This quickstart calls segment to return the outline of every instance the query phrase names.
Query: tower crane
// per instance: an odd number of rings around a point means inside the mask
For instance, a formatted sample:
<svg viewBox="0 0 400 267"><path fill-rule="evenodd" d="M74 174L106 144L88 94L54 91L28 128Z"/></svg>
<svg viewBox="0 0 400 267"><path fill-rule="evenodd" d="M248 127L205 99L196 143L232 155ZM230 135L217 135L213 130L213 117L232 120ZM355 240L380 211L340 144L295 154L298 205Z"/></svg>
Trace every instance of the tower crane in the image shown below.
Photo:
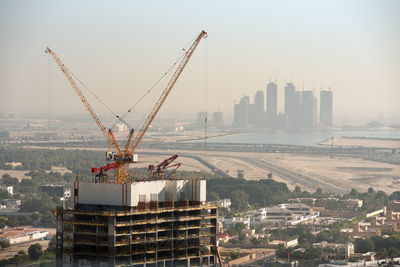
<svg viewBox="0 0 400 267"><path fill-rule="evenodd" d="M122 149L120 145L116 139L112 129L108 129L101 121L98 116L85 97L73 78L72 74L62 62L56 53L48 47L45 52L51 55L82 102L92 118L94 120L107 141L109 148L107 155L107 159L115 162L96 168L92 168L92 172L97 172L98 175L102 175L107 171L113 169L115 170L114 182L118 184L126 183L130 181L130 179L127 168L127 164L133 162L133 155L136 149L171 91L201 40L207 37L207 33L203 30L197 37L190 47L185 52L184 56L161 95L142 126L140 127L138 132L135 134L133 129L130 130L128 136L127 141ZM122 121L123 118L117 116L118 120Z"/></svg>

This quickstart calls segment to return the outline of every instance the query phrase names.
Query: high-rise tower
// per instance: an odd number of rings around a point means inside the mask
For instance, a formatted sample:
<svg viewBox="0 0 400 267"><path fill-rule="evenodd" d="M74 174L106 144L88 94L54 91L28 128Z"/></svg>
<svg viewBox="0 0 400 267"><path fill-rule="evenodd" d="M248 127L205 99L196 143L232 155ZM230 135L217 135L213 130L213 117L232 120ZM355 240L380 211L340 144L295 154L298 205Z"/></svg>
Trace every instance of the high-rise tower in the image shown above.
<svg viewBox="0 0 400 267"><path fill-rule="evenodd" d="M234 106L234 121L233 123L235 127L247 127L247 126L249 122L249 105L250 105L248 96L243 96L240 101L239 103Z"/></svg>
<svg viewBox="0 0 400 267"><path fill-rule="evenodd" d="M312 128L315 126L316 110L316 100L312 91L303 91L302 93L301 108L301 126L304 128Z"/></svg>
<svg viewBox="0 0 400 267"><path fill-rule="evenodd" d="M262 91L257 91L255 97L254 103L254 107L255 123L260 126L263 125L265 118L264 113L265 115L264 106L264 92Z"/></svg>
<svg viewBox="0 0 400 267"><path fill-rule="evenodd" d="M296 127L298 123L298 114L299 110L297 110L296 99L296 93L295 86L291 83L287 83L285 87L285 102L284 109L287 127L292 128Z"/></svg>
<svg viewBox="0 0 400 267"><path fill-rule="evenodd" d="M276 122L277 112L277 84L273 82L271 82L267 85L266 92L266 101L267 105L266 110L266 115L267 125L270 126L274 126L275 122Z"/></svg>
<svg viewBox="0 0 400 267"><path fill-rule="evenodd" d="M320 123L326 126L332 126L333 102L332 91L325 90L321 90L323 91L320 91Z"/></svg>

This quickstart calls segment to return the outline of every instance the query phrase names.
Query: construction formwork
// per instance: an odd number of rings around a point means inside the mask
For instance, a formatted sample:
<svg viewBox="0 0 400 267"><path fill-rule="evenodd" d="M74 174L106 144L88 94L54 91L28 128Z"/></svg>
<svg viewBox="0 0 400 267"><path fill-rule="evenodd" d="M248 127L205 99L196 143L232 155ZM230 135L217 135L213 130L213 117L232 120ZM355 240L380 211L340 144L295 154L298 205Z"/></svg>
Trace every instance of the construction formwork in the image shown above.
<svg viewBox="0 0 400 267"><path fill-rule="evenodd" d="M188 201L164 202L139 202L138 206L127 209L123 207L108 207L97 205L75 205L75 209L57 209L56 213L57 219L57 253L56 258L57 266L161 266L217 266L216 252L217 206L201 202Z"/></svg>

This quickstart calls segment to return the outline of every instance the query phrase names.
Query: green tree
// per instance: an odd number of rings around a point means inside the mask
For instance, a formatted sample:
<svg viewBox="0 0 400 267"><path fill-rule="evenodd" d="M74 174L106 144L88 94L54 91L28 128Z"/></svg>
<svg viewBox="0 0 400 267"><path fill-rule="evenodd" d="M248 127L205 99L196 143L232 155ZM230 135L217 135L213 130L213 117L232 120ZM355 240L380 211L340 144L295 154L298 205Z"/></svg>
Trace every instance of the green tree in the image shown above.
<svg viewBox="0 0 400 267"><path fill-rule="evenodd" d="M28 248L28 253L31 260L37 260L42 256L43 252L43 248L41 244L37 243L32 245Z"/></svg>
<svg viewBox="0 0 400 267"><path fill-rule="evenodd" d="M236 210L244 210L244 209L248 208L248 200L249 196L242 190L236 190L231 193L231 207Z"/></svg>
<svg viewBox="0 0 400 267"><path fill-rule="evenodd" d="M10 246L10 243L8 241L4 240L0 240L0 247L1 249L6 248Z"/></svg>
<svg viewBox="0 0 400 267"><path fill-rule="evenodd" d="M390 247L388 250L388 255L392 258L396 257L400 255L399 250L395 247Z"/></svg>
<svg viewBox="0 0 400 267"><path fill-rule="evenodd" d="M376 250L375 249L375 245L373 241L369 238L365 239L361 239L357 240L356 245L356 251L360 253L365 253Z"/></svg>
<svg viewBox="0 0 400 267"><path fill-rule="evenodd" d="M351 197L357 197L359 194L357 190L353 188L353 190L352 188L349 194Z"/></svg>
<svg viewBox="0 0 400 267"><path fill-rule="evenodd" d="M19 210L22 212L38 212L45 213L50 211L55 208L55 205L51 199L45 194L40 194L42 195L38 195L30 196L23 200Z"/></svg>
<svg viewBox="0 0 400 267"><path fill-rule="evenodd" d="M216 201L220 199L220 198L218 194L218 193L211 191L212 192L207 192L207 201Z"/></svg>
<svg viewBox="0 0 400 267"><path fill-rule="evenodd" d="M368 189L368 193L372 194L373 193L375 192L373 188L371 187L369 188Z"/></svg>
<svg viewBox="0 0 400 267"><path fill-rule="evenodd" d="M240 234L242 230L246 228L245 224L241 222L239 222L234 225L234 229L235 233L239 235Z"/></svg>
<svg viewBox="0 0 400 267"><path fill-rule="evenodd" d="M388 253L387 252L386 248L381 248L383 249L379 250L378 255L380 258L387 258Z"/></svg>

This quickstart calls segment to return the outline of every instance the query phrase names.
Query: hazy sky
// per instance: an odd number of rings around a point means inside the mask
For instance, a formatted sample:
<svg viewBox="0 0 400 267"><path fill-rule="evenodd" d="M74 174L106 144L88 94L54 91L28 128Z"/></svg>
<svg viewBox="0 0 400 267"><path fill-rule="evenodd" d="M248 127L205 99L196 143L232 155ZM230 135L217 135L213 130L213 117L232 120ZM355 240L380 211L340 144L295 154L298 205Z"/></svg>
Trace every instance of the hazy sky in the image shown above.
<svg viewBox="0 0 400 267"><path fill-rule="evenodd" d="M206 76L207 78L207 106L209 111L222 110L229 116L233 110L233 104L246 94L253 98L256 90L264 90L269 79L277 79L280 100L279 109L283 108L283 89L285 81L293 81L298 89L313 90L319 95L319 88L331 88L334 92L334 107L336 114L345 112L377 114L381 112L393 114L400 111L400 1L341 0L337 1L118 1L0 1L0 112L17 112L86 113L82 105L51 58L43 52L47 46L51 47L77 76L117 113L122 113L131 105L136 102L175 60L184 47L204 29L209 33L208 39L202 42L162 110L161 116L172 114L190 116L205 108ZM138 111L145 110L161 90L157 90L138 107ZM102 116L110 114L97 101L89 99Z"/></svg>

